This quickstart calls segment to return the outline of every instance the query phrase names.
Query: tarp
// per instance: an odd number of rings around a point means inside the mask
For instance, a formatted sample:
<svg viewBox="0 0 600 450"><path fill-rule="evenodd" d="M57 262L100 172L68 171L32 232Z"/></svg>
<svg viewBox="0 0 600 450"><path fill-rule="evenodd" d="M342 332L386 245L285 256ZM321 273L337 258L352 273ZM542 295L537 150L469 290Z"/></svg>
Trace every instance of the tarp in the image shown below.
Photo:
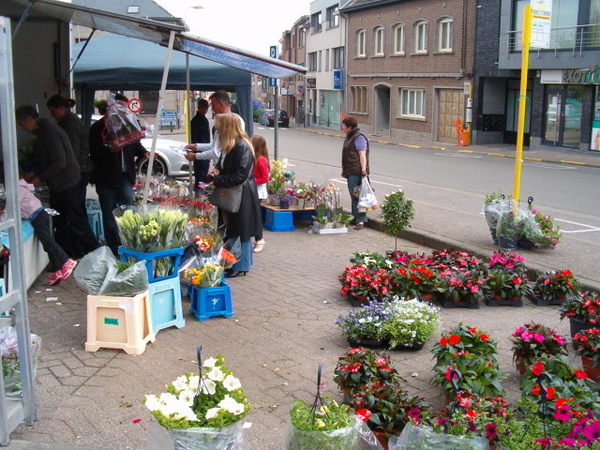
<svg viewBox="0 0 600 450"><path fill-rule="evenodd" d="M74 87L89 92L97 90L159 90L161 83L167 49L154 43L116 35L109 34L91 38L74 69ZM251 96L252 78L250 73L191 55L189 59L190 69L190 86L192 90L215 90L222 89L237 93L239 112L246 122L248 130L251 134L252 115ZM186 90L186 66L184 53L176 51L172 54L166 89ZM85 43L74 44L72 53L75 58Z"/></svg>

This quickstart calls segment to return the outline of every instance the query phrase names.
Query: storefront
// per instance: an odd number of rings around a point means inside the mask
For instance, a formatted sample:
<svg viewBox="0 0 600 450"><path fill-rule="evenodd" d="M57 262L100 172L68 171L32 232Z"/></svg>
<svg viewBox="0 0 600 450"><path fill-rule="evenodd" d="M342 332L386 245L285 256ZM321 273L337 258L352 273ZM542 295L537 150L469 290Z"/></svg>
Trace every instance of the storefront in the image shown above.
<svg viewBox="0 0 600 450"><path fill-rule="evenodd" d="M542 145L558 147L573 148L583 150L600 150L600 102L598 88L600 81L600 69L594 67L583 69L541 70L541 83L544 87L544 109L542 135Z"/></svg>

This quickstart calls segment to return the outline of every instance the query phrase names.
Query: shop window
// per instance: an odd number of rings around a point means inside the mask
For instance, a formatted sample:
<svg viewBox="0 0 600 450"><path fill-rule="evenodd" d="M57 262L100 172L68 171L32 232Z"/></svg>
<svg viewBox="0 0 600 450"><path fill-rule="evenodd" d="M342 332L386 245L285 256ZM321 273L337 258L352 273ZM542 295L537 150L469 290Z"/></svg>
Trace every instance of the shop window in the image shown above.
<svg viewBox="0 0 600 450"><path fill-rule="evenodd" d="M400 116L406 118L425 119L426 94L426 90L422 89L400 88Z"/></svg>

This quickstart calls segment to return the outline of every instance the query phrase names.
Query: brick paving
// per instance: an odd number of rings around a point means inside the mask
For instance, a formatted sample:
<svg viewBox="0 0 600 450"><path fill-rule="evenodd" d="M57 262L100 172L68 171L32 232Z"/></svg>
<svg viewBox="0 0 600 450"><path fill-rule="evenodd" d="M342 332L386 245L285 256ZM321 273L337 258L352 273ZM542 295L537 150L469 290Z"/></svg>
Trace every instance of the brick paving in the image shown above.
<svg viewBox="0 0 600 450"><path fill-rule="evenodd" d="M332 378L336 359L348 348L333 320L349 308L347 300L340 298L338 278L353 252L367 250L383 252L394 247L394 239L371 228L337 235L315 235L307 232L307 225L298 224L295 232L265 233L266 249L255 257L255 264L248 276L230 280L235 313L233 319L213 318L200 323L188 314L189 300L184 298L185 327L162 330L141 356L131 356L119 350L102 349L95 353L85 352L86 328L86 295L71 278L48 291L44 273L29 292L31 330L42 337L42 352L36 379L39 413L39 420L31 426L21 425L12 435L11 449L89 450L94 449L146 449L152 426L152 416L142 404L143 395L163 392L164 386L186 371L196 371L195 348L203 344L205 356L223 353L227 364L241 380L254 407L246 421L253 424L246 434L250 449L281 449L285 438L288 411L293 399L299 397L309 400L314 396L317 365L324 362L325 394L340 397ZM509 398L515 399L518 393L516 373L511 364L510 344L507 338L514 328L526 321L541 321L567 334L568 324L559 322L557 307L538 307L526 301L523 308L508 307L442 310L443 327L448 328L461 321L482 328L498 340L500 365L509 375L505 383ZM410 391L419 393L436 405L440 403L437 389L429 384L433 365L430 341L421 352L393 352L392 356ZM430 252L429 248L400 239L398 247L411 252Z"/></svg>

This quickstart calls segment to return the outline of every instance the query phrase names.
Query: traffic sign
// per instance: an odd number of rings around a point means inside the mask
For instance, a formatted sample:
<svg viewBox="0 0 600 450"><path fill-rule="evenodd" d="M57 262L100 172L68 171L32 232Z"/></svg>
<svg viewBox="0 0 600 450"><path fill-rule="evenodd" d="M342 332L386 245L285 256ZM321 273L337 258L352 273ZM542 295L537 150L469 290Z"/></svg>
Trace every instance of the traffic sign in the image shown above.
<svg viewBox="0 0 600 450"><path fill-rule="evenodd" d="M142 101L136 98L133 98L128 101L127 106L129 110L133 113L139 113L142 109Z"/></svg>
<svg viewBox="0 0 600 450"><path fill-rule="evenodd" d="M272 87L276 87L278 84L278 79L276 78L269 77L269 86Z"/></svg>
<svg viewBox="0 0 600 450"><path fill-rule="evenodd" d="M270 46L270 57L273 58L277 58L277 46Z"/></svg>

